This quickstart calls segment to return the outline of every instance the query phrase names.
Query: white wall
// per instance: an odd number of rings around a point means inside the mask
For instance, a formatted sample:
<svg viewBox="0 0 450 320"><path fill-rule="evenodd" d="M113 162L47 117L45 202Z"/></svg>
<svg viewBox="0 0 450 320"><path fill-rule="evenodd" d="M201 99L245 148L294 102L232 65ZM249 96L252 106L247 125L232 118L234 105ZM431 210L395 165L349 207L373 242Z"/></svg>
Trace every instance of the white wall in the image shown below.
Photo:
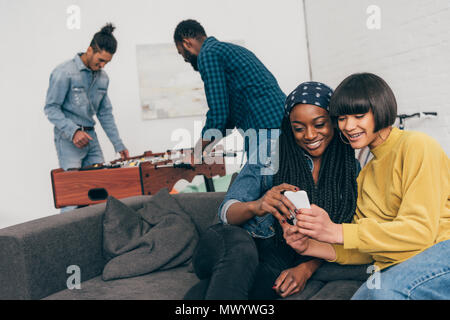
<svg viewBox="0 0 450 320"><path fill-rule="evenodd" d="M114 113L121 136L132 155L137 155L146 150L160 152L171 148L175 143L169 137L175 129L184 128L194 133L193 121L204 121L202 117L147 121L141 121L135 48L137 44L160 43L171 43L174 29L178 22L187 18L194 18L201 22L209 35L214 35L220 40L244 40L247 47L255 53L275 75L284 91L288 93L300 82L309 80L302 2L297 0L226 0L137 0L129 1L85 0L17 0L0 0L0 36L2 47L0 54L0 70L1 118L0 133L3 152L0 169L0 228L59 212L53 206L53 199L51 191L50 170L58 167L51 126L43 112L49 75L55 66L87 48L92 37L106 22L113 22L117 28L115 33L119 46L113 60L106 68L110 78L109 94L114 107ZM67 9L71 5L78 5L81 9L81 30L70 30L66 27ZM99 125L97 130L106 160L116 159L112 146ZM192 137L192 143L199 137Z"/></svg>
<svg viewBox="0 0 450 320"><path fill-rule="evenodd" d="M398 113L410 113L430 111L438 112L437 119L413 119L406 122L406 129L424 131L438 140L448 155L450 154L450 4L449 0L313 0L305 0L312 73L312 79L327 83L335 88L346 76L356 72L372 72L384 78L394 91L398 105ZM376 5L380 10L380 29L368 29L367 22L371 25L374 11L365 12L370 5Z"/></svg>

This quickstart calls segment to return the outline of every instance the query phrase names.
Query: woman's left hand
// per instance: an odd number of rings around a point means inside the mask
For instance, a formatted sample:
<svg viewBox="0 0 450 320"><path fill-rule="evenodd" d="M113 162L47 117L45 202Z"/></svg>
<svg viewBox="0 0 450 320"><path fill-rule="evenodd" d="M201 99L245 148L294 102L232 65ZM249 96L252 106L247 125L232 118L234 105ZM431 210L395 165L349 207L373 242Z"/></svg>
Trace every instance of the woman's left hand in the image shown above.
<svg viewBox="0 0 450 320"><path fill-rule="evenodd" d="M277 279L273 288L277 293L279 295L283 298L299 292L303 290L305 286L308 279L310 278L311 274L305 263L303 263L295 267L282 271Z"/></svg>
<svg viewBox="0 0 450 320"><path fill-rule="evenodd" d="M343 244L343 236L342 225L333 223L330 218L327 212L323 209L313 204L312 204L310 209L298 209L300 213L296 215L297 221L297 227L299 228L299 232L312 238L316 240L332 244Z"/></svg>

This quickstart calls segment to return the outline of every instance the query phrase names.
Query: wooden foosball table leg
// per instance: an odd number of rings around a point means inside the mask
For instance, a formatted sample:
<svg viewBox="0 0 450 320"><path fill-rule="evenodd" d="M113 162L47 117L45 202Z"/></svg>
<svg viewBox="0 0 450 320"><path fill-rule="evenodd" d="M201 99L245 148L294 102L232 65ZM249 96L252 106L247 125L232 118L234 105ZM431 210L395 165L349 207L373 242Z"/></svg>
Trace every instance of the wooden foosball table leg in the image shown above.
<svg viewBox="0 0 450 320"><path fill-rule="evenodd" d="M203 176L205 181L206 191L209 192L215 192L215 190L212 178L209 178L204 175Z"/></svg>

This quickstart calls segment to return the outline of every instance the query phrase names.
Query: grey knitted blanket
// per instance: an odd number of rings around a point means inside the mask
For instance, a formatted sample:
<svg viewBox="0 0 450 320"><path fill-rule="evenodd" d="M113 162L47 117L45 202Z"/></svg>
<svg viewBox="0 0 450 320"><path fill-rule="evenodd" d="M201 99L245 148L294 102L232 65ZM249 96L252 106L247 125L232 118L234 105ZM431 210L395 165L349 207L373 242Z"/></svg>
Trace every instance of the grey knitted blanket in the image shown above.
<svg viewBox="0 0 450 320"><path fill-rule="evenodd" d="M166 270L189 262L199 238L196 228L189 215L185 213L176 200L169 194L167 189L162 189L142 208L136 211L121 202L113 197L109 197L107 203L103 221L103 253L107 262L104 268L102 276L103 280L109 280L137 276L158 270Z"/></svg>

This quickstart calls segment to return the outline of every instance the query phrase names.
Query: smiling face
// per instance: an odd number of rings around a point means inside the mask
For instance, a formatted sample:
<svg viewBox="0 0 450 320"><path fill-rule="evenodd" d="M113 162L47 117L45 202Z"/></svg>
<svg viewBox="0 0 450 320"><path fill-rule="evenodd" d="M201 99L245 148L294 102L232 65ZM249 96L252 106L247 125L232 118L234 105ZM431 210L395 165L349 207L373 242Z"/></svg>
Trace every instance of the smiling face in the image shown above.
<svg viewBox="0 0 450 320"><path fill-rule="evenodd" d="M312 158L320 158L323 154L333 138L334 131L328 112L324 109L315 105L303 104L297 104L291 111L289 116L290 116L291 127L296 143L309 154Z"/></svg>
<svg viewBox="0 0 450 320"><path fill-rule="evenodd" d="M108 63L112 60L113 56L114 55L104 50L96 51L94 51L92 47L89 47L86 53L86 59L85 63L87 67L93 71L97 71L103 68Z"/></svg>
<svg viewBox="0 0 450 320"><path fill-rule="evenodd" d="M384 128L375 133L375 119L371 108L367 113L346 115L337 116L337 121L339 128L342 133L348 140L352 148L359 149L369 146L370 149L374 148L380 144L386 139L381 138L389 136L390 127Z"/></svg>

